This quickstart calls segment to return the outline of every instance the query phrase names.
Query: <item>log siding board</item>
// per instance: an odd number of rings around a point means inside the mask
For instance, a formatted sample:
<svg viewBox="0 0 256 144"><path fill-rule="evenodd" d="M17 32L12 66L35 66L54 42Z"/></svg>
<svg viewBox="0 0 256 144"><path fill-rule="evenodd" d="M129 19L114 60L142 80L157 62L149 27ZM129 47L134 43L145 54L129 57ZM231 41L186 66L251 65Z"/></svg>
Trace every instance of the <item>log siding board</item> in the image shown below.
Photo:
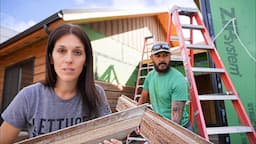
<svg viewBox="0 0 256 144"><path fill-rule="evenodd" d="M53 132L36 137L21 141L16 144L32 144L30 143L37 144L48 143L57 144L64 143L81 144L79 143L88 144L97 144L106 140L113 138L120 139L125 139L128 134L138 126L140 122L146 107L144 106L140 106L142 107L137 107L132 109L128 109L124 111L115 113L92 120L85 122L63 129Z"/></svg>
<svg viewBox="0 0 256 144"><path fill-rule="evenodd" d="M210 142L198 135L186 129L172 121L162 117L158 114L152 111L151 109L147 108L145 111L140 124L140 134L151 143L154 144L164 144L168 143L177 144L209 144L212 142ZM135 108L137 107L137 103L131 99L123 95L118 99L117 107L115 108L119 111L125 110L126 109ZM146 105L148 104L143 104Z"/></svg>
<svg viewBox="0 0 256 144"><path fill-rule="evenodd" d="M147 139L150 143L155 144L169 143L174 144L208 144L212 143L210 142L190 131L186 129L171 121L164 118L159 115L148 109L144 112L144 115L140 124L140 132L143 137Z"/></svg>
<svg viewBox="0 0 256 144"><path fill-rule="evenodd" d="M201 137L189 131L175 123L160 116L149 109L148 109L146 105L136 106L136 103L135 103L127 97L121 96L118 103L121 103L127 106L122 111L105 116L63 129L53 132L29 139L17 143L20 144L28 144L32 143L36 144L49 143L57 144L64 143L81 144L79 143L90 144L97 144L104 141L109 139L114 138L121 140L125 139L127 135L135 129L135 128L140 127L141 135L151 143L153 144L172 143L193 144L198 143L203 144L207 144L211 143Z"/></svg>
<svg viewBox="0 0 256 144"><path fill-rule="evenodd" d="M164 30L160 24L158 24L159 22L156 16L149 16L145 17L127 18L126 18L114 20L109 20L97 22L89 23L86 25L96 32L103 34L107 36L112 36L113 39L122 43L139 51L141 51L143 45L143 41L144 37L151 35L153 35L157 38L156 40L162 41L166 40L164 38L165 34ZM144 28L144 31L138 31L139 29L143 29ZM148 31L145 30L146 29L148 29ZM126 33L128 34L123 34Z"/></svg>

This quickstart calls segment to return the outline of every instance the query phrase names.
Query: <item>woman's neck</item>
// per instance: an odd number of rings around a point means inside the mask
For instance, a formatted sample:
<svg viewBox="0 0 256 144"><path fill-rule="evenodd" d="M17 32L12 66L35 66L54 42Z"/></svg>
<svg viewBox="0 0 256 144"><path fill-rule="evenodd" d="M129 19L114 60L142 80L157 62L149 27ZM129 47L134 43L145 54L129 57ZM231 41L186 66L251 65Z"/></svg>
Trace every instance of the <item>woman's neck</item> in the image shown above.
<svg viewBox="0 0 256 144"><path fill-rule="evenodd" d="M58 97L65 100L70 99L75 96L77 91L76 84L72 83L68 83L58 82L57 80L54 90L55 92Z"/></svg>

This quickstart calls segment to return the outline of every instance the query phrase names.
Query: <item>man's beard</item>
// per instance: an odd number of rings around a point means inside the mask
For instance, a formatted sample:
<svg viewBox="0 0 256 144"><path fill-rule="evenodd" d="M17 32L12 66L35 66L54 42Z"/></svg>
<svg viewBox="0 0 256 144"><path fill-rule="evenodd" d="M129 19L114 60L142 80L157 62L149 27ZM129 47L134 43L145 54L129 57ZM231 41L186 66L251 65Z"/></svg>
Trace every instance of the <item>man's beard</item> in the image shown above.
<svg viewBox="0 0 256 144"><path fill-rule="evenodd" d="M162 62L157 65L154 63L154 67L157 72L160 73L164 73L168 72L170 68L169 64L165 63L166 62ZM164 69L159 69L159 66L162 64L166 65L166 68Z"/></svg>

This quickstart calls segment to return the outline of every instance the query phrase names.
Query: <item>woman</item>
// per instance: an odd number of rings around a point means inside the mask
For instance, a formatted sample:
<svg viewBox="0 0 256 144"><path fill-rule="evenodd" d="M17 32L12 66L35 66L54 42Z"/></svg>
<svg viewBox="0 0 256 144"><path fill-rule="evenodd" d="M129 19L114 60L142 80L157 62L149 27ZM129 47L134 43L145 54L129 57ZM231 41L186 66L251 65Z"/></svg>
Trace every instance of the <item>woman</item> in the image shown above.
<svg viewBox="0 0 256 144"><path fill-rule="evenodd" d="M3 112L2 117L4 121L1 126L0 133L0 143L12 143L15 139L21 129L27 127L30 137L34 137L43 134L47 133L67 127L92 119L112 113L106 98L104 90L99 85L95 85L93 73L93 57L91 43L86 33L78 26L70 24L63 24L52 31L49 36L46 54L46 81L43 83L36 83L22 89L4 112Z"/></svg>

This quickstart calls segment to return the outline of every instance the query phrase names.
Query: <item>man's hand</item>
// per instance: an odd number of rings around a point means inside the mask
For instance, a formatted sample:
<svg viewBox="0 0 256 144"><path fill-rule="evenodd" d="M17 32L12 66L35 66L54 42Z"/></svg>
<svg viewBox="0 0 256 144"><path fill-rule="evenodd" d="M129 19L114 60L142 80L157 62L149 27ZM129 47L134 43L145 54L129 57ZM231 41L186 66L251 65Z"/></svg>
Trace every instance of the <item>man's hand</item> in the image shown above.
<svg viewBox="0 0 256 144"><path fill-rule="evenodd" d="M110 141L106 140L103 141L103 143L98 143L101 144L122 144L122 142L116 139L111 139Z"/></svg>

